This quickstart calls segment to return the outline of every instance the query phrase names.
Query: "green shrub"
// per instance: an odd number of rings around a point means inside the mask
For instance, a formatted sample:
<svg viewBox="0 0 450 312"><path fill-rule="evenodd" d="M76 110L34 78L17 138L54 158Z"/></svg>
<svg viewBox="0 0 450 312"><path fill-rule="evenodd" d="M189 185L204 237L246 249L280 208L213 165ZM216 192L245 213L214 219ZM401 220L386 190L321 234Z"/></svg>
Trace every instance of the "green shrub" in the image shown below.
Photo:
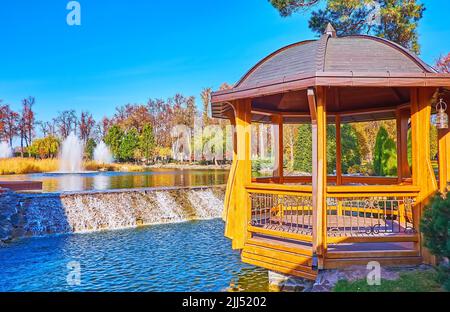
<svg viewBox="0 0 450 312"><path fill-rule="evenodd" d="M440 264L438 268L439 274L439 281L443 284L445 289L450 291L450 269L448 261L450 254L450 242L449 238L450 234L450 194L449 192L445 198L439 194L434 197L426 207L422 217L420 229L424 236L424 244L430 251L433 255L437 256L440 261Z"/></svg>

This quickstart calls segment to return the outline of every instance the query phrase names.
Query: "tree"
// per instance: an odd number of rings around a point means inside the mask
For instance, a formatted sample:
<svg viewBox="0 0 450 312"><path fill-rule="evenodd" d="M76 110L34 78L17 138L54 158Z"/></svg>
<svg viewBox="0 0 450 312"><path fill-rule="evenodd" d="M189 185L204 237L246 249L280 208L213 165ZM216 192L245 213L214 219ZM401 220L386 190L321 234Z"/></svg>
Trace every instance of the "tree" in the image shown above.
<svg viewBox="0 0 450 312"><path fill-rule="evenodd" d="M316 4L317 4L322 0L269 0L269 1L273 6L279 10L281 16L286 17L292 15L292 13L309 8Z"/></svg>
<svg viewBox="0 0 450 312"><path fill-rule="evenodd" d="M97 144L93 138L88 138L85 145L85 149L84 153L86 158L90 160L92 160L93 159L94 151L97 145Z"/></svg>
<svg viewBox="0 0 450 312"><path fill-rule="evenodd" d="M12 146L12 142L14 137L18 135L18 130L20 117L19 113L15 112L7 105L2 105L0 108L0 140L4 140L8 141L10 146Z"/></svg>
<svg viewBox="0 0 450 312"><path fill-rule="evenodd" d="M441 263L438 267L438 278L446 290L450 291L450 266L448 262L450 255L450 193L447 193L445 197L440 194L435 195L435 196L426 207L420 223L420 229L423 234L424 240L424 245L429 249L431 253L438 257Z"/></svg>
<svg viewBox="0 0 450 312"><path fill-rule="evenodd" d="M79 126L80 138L85 144L91 136L95 125L95 121L92 115L88 112L82 112L80 118Z"/></svg>
<svg viewBox="0 0 450 312"><path fill-rule="evenodd" d="M311 174L312 168L312 132L311 125L299 125L298 132L297 141L295 145L294 154L294 169ZM343 124L341 127L341 142L342 146L341 151L341 160L342 170L345 174L350 167L361 164L361 156L355 129L350 124ZM336 164L336 130L335 126L329 125L327 128L327 174L333 174Z"/></svg>
<svg viewBox="0 0 450 312"><path fill-rule="evenodd" d="M105 137L105 142L109 147L115 159L120 160L121 158L121 143L123 139L124 135L124 131L117 125L112 125L109 129Z"/></svg>
<svg viewBox="0 0 450 312"><path fill-rule="evenodd" d="M135 157L135 153L139 145L139 134L137 130L133 128L126 132L120 145L120 151L119 155L120 157L119 159L123 161L130 161L134 159Z"/></svg>
<svg viewBox="0 0 450 312"><path fill-rule="evenodd" d="M445 56L441 56L436 62L435 68L440 72L443 73L450 73L450 53Z"/></svg>
<svg viewBox="0 0 450 312"><path fill-rule="evenodd" d="M35 122L35 118L34 113L32 108L35 103L35 98L30 96L31 97L25 98L22 102L22 110L18 127L20 137L21 149L21 156L23 157L24 146L29 147L32 143L32 139L34 135Z"/></svg>
<svg viewBox="0 0 450 312"><path fill-rule="evenodd" d="M387 176L396 174L397 166L397 162L396 145L394 141L389 135L387 131L384 127L380 127L376 139L374 154L374 165L373 165L376 176Z"/></svg>
<svg viewBox="0 0 450 312"><path fill-rule="evenodd" d="M143 129L142 132L139 137L139 149L141 157L146 158L144 159L148 162L150 158L154 156L155 148L155 140L152 127L151 124L146 124Z"/></svg>
<svg viewBox="0 0 450 312"><path fill-rule="evenodd" d="M295 144L294 155L294 169L302 172L303 173L312 173L312 130L310 124L303 124L298 127L298 134L297 139Z"/></svg>
<svg viewBox="0 0 450 312"><path fill-rule="evenodd" d="M361 34L368 34L373 35L391 40L412 51L418 54L420 49L418 41L418 24L422 17L425 7L416 0L327 0L325 8L313 12L309 21L309 25L310 29L319 34L323 34L328 23L333 24L339 36ZM278 0L271 0L272 5L277 8L282 16L286 17L299 10L311 7L320 1Z"/></svg>
<svg viewBox="0 0 450 312"><path fill-rule="evenodd" d="M202 114L203 124L204 126L208 125L210 121L209 109L210 105L210 99L212 91L212 89L210 88L204 88L201 93L201 97L203 105L203 116Z"/></svg>
<svg viewBox="0 0 450 312"><path fill-rule="evenodd" d="M341 124L341 143L342 147L341 149L342 155L341 160L342 158L342 172L347 173L350 167L357 165L361 165L361 151L360 147L358 143L356 129L350 124Z"/></svg>
<svg viewBox="0 0 450 312"><path fill-rule="evenodd" d="M48 158L53 158L57 155L60 143L58 139L54 136L47 136L47 137L39 139L34 140L32 144L28 149L28 151L32 156L36 157L40 157L41 159Z"/></svg>
<svg viewBox="0 0 450 312"><path fill-rule="evenodd" d="M78 121L76 115L75 110L66 110L59 113L55 120L56 122L56 126L59 134L63 139L67 138L70 134L71 132L76 133Z"/></svg>

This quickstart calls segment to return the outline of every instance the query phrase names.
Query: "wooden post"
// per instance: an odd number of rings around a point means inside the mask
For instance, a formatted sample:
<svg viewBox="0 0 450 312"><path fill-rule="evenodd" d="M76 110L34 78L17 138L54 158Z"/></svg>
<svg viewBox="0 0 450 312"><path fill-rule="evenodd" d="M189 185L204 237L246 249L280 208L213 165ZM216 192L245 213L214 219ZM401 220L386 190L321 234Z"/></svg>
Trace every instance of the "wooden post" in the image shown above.
<svg viewBox="0 0 450 312"><path fill-rule="evenodd" d="M449 157L448 153L450 152L450 147L446 145L450 142L449 137L450 139L450 133L449 129L438 129L438 147L439 151L438 155L439 165L439 189L442 194L446 193L448 188L447 185L449 181L449 171L448 173L449 167Z"/></svg>
<svg viewBox="0 0 450 312"><path fill-rule="evenodd" d="M283 165L284 161L283 156L283 118L280 114L272 116L272 121L274 125L274 140L275 146L273 147L274 151L274 164L273 177L276 177L279 183L283 183Z"/></svg>
<svg viewBox="0 0 450 312"><path fill-rule="evenodd" d="M232 237L232 249L242 249L248 236L247 228L251 214L248 195L245 186L251 183L251 162L250 158L251 122L251 99L245 99L234 102L235 110L236 134L236 161L233 185L234 192L230 194L234 199L233 204L229 203L226 230L227 237Z"/></svg>
<svg viewBox="0 0 450 312"><path fill-rule="evenodd" d="M312 128L312 184L313 226L313 253L317 256L319 269L323 268L323 263L327 248L326 243L326 185L327 181L326 162L326 106L325 93L322 87L317 87L316 92L312 89L308 89L308 100L310 109Z"/></svg>
<svg viewBox="0 0 450 312"><path fill-rule="evenodd" d="M336 185L341 185L342 183L342 155L341 134L341 119L340 115L336 115L335 119L336 133Z"/></svg>
<svg viewBox="0 0 450 312"><path fill-rule="evenodd" d="M397 167L398 183L402 183L405 178L411 178L411 173L408 162L408 158L407 154L408 148L408 121L410 114L410 109L400 109L396 111L397 142Z"/></svg>
<svg viewBox="0 0 450 312"><path fill-rule="evenodd" d="M414 227L418 230L420 227L420 220L423 210L429 199L435 192L438 188L434 172L431 164L430 155L430 130L431 102L432 96L435 90L427 88L411 88L411 119L412 141L412 176L414 185L420 186L420 191L417 199L417 203L414 208ZM435 258L421 245L422 239L420 238L418 249L421 248L421 254L425 263L435 263Z"/></svg>

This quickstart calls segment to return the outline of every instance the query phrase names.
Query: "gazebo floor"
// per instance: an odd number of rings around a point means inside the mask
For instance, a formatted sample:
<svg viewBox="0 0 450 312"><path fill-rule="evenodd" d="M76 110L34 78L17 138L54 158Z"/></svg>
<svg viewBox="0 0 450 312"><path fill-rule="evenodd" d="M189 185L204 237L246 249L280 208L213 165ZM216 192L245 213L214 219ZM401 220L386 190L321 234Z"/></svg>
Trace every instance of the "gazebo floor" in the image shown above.
<svg viewBox="0 0 450 312"><path fill-rule="evenodd" d="M318 272L314 267L316 264L313 255L312 243L293 239L270 236L263 234L253 233L251 238L248 239L242 252L242 261L246 263L252 264L282 273L310 279L315 279ZM326 253L322 261L321 267L328 269L347 267L355 265L361 265L365 266L372 261L376 261L384 266L400 266L421 264L422 259L413 242L370 242L344 243L328 244Z"/></svg>
<svg viewBox="0 0 450 312"><path fill-rule="evenodd" d="M412 223L406 221L401 224L396 220L386 220L382 218L368 218L353 216L343 216L329 215L327 218L327 228L328 236L333 237L363 237L386 236L390 236L398 234L415 234ZM276 217L271 216L270 220L261 219L254 223L255 226L266 229L290 233L296 233L306 235L312 235L312 216L301 217L292 216Z"/></svg>

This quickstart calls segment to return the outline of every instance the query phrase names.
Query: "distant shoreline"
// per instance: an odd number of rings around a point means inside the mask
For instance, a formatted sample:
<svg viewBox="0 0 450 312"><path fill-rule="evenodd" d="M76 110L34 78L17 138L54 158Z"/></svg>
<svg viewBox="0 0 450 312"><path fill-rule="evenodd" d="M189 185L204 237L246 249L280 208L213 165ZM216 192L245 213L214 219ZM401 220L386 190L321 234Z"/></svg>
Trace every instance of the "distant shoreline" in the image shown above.
<svg viewBox="0 0 450 312"><path fill-rule="evenodd" d="M85 161L83 166L85 170L92 171L105 171L128 172L142 172L153 169L168 169L191 170L230 170L230 164L220 165L205 165L185 163L171 163L147 165L143 165L131 163L115 163L103 165L92 161ZM17 157L15 158L0 159L0 177L8 175L20 175L36 173L44 173L59 171L59 159L45 159L23 158Z"/></svg>

